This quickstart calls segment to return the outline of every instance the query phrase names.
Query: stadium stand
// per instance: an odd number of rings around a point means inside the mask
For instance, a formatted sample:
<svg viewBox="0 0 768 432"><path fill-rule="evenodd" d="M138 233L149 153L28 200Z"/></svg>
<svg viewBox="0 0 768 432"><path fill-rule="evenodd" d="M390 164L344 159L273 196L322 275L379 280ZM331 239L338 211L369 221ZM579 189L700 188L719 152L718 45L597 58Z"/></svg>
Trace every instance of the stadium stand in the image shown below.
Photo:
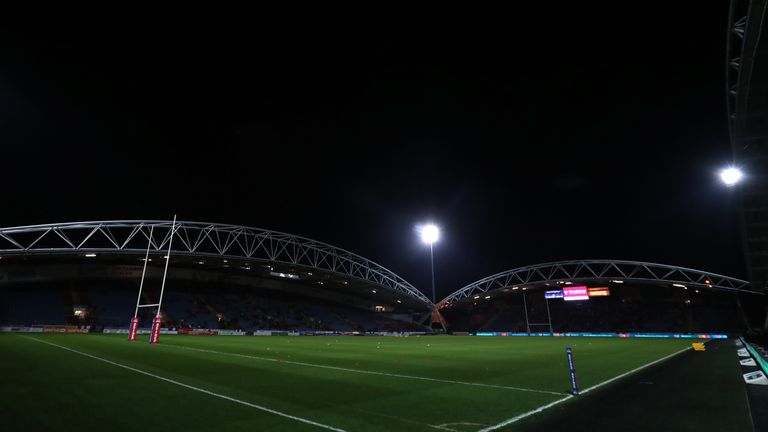
<svg viewBox="0 0 768 432"><path fill-rule="evenodd" d="M50 324L68 324L68 318L72 316L72 309L67 307L65 299L66 292L62 287L45 283L29 283L17 287L0 290L0 322L8 324L23 324L27 325Z"/></svg>
<svg viewBox="0 0 768 432"><path fill-rule="evenodd" d="M314 297L303 297L295 294L233 286L215 286L185 282L169 288L165 293L163 312L165 326L173 328L255 330L371 332L382 331L425 331L423 326L386 317L381 313ZM0 324L16 325L69 324L91 326L95 329L106 327L125 327L133 315L138 289L135 283L112 280L78 282L66 290L54 283L37 283L7 287L1 290ZM157 289L146 288L142 295L142 303L154 303L157 299ZM141 308L139 315L143 323L151 322L153 310ZM74 317L73 309L75 304L86 307L87 315L81 318Z"/></svg>
<svg viewBox="0 0 768 432"><path fill-rule="evenodd" d="M525 295L529 323L547 323L547 305L551 316L552 328L554 332L622 332L741 333L747 328L738 312L735 295L707 290L684 290L677 288L650 286L611 288L611 296L594 298L588 300L567 302L560 299L551 299L545 305L542 291L529 291ZM527 332L525 312L521 294L503 297L497 296L489 301L479 300L452 305L441 311L449 324L451 331L488 332ZM540 326L538 331L549 331Z"/></svg>

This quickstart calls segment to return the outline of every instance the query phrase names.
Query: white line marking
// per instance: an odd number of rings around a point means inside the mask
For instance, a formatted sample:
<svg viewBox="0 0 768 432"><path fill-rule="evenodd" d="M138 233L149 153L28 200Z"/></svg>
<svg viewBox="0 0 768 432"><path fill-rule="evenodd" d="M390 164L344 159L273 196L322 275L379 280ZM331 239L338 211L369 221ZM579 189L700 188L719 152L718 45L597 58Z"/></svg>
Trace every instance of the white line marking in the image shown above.
<svg viewBox="0 0 768 432"><path fill-rule="evenodd" d="M446 425L428 425L431 427L435 429L446 430L446 431L455 432L462 432L455 429L448 428Z"/></svg>
<svg viewBox="0 0 768 432"><path fill-rule="evenodd" d="M419 380L452 384L475 386L501 389L522 391L556 395L562 395L562 392L556 392L508 386L489 384L469 382L449 380L416 376L388 373L355 369L301 362L262 357L250 355L217 351L190 347L172 344L164 344L165 347L170 346L181 349L247 358L264 361L297 365L356 373Z"/></svg>
<svg viewBox="0 0 768 432"><path fill-rule="evenodd" d="M671 354L639 367L610 379L602 382L586 389L580 392L580 394L586 393L593 390L633 373L677 355L693 348L687 347Z"/></svg>
<svg viewBox="0 0 768 432"><path fill-rule="evenodd" d="M569 399L573 398L575 396L569 395L554 401L550 403L539 407L535 409L506 420L502 422L495 425L490 426L477 432L487 432L501 428L527 417L545 410L551 407Z"/></svg>
<svg viewBox="0 0 768 432"><path fill-rule="evenodd" d="M171 379L160 376L141 370L115 362L67 347L50 342L31 337L18 335L21 337L60 348L75 353L135 372L189 389L244 405L253 408L273 414L303 423L338 432L347 432L343 429L337 428L310 420L290 415L279 411L254 404L190 385Z"/></svg>
<svg viewBox="0 0 768 432"><path fill-rule="evenodd" d="M567 396L537 408L501 422L495 425L480 430L477 432L489 432L501 428L537 413L543 411L567 400L574 398L571 394ZM691 347L687 347L683 349L636 368L595 385L581 391L580 390L580 395L596 389L614 381L648 367L665 360L691 349Z"/></svg>
<svg viewBox="0 0 768 432"><path fill-rule="evenodd" d="M447 427L451 425L470 426L480 426L484 425L480 423L466 422L456 422L452 423L448 423L437 425L428 425L431 427L437 429L445 430L453 432L462 432L458 430Z"/></svg>
<svg viewBox="0 0 768 432"><path fill-rule="evenodd" d="M370 411L357 408L352 408L354 411L363 413L365 414L378 416L406 423L411 424L428 427L432 427L432 425L425 423L404 418L396 416L388 415L377 412Z"/></svg>

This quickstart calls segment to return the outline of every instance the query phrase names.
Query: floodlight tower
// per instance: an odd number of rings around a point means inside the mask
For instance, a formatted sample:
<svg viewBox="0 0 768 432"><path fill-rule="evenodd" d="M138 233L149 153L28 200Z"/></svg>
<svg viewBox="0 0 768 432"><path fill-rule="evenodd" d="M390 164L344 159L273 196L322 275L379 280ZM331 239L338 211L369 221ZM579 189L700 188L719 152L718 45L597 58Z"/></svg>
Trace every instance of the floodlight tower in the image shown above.
<svg viewBox="0 0 768 432"><path fill-rule="evenodd" d="M430 249L431 276L432 288L432 301L434 304L436 300L435 293L434 262L433 253L433 244L439 240L440 232L439 228L435 225L430 223L422 226L420 230L421 240L425 243L429 245Z"/></svg>

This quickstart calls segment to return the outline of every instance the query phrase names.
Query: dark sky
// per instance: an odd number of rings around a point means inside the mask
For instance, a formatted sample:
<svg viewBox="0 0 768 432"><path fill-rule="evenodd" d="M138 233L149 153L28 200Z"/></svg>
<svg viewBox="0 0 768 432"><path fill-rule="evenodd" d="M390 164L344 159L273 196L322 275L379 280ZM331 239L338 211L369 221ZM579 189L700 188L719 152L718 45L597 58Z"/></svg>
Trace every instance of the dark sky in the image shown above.
<svg viewBox="0 0 768 432"><path fill-rule="evenodd" d="M727 1L686 6L633 4L633 9L563 10L548 2L541 9L390 19L324 19L259 16L202 16L142 22L44 25L3 30L0 45L0 133L2 185L0 226L101 219L170 219L175 212L183 219L248 225L299 234L345 248L388 267L424 291L429 291L429 253L412 231L419 222L433 220L443 228L443 240L435 246L435 267L439 297L491 273L527 264L566 259L606 258L644 260L697 268L744 277L736 194L717 183L716 170L732 159L726 122L724 81Z"/></svg>

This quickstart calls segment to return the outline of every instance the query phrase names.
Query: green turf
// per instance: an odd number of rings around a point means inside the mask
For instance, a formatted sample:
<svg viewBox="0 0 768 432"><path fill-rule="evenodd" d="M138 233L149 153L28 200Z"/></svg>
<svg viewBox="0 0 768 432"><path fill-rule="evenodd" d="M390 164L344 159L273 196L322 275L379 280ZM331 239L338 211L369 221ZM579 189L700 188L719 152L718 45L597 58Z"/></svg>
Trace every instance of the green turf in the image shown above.
<svg viewBox="0 0 768 432"><path fill-rule="evenodd" d="M694 432L754 432L751 417L740 366L733 341L716 340L708 343L705 352L688 351L627 377L619 382L604 387L586 397L579 397L549 410L545 416L523 420L516 424L515 432L530 432L559 430L560 425L567 424L569 432L598 432L609 431L636 432L659 431Z"/></svg>
<svg viewBox="0 0 768 432"><path fill-rule="evenodd" d="M460 431L477 430L562 398L570 388L564 347L573 346L580 387L589 387L689 346L691 341L663 339L424 337L219 337L162 335L160 345L151 346L144 341L130 343L121 335L0 334L0 366L2 370L0 416L11 430L145 430L153 428L187 431L325 430L186 388L40 342L46 341L213 392L348 431L436 431L435 426ZM296 362L373 372L537 390L546 393L372 374L302 365Z"/></svg>

